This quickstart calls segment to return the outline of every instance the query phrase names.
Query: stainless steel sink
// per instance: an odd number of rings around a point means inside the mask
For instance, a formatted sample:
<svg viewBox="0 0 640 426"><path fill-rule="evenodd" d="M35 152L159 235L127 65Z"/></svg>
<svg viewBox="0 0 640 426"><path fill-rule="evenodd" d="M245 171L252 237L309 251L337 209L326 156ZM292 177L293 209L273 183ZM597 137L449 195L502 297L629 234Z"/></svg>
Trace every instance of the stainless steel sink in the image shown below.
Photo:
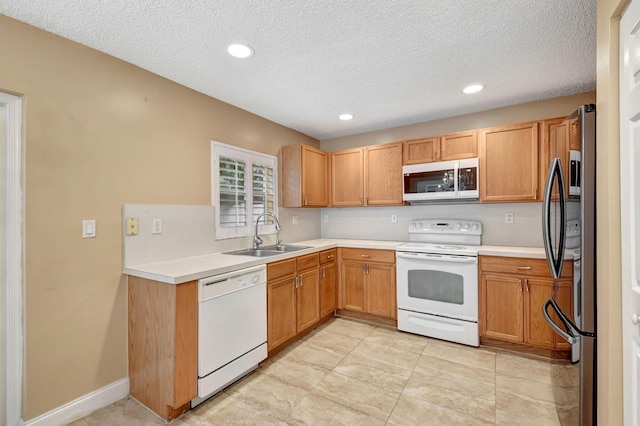
<svg viewBox="0 0 640 426"><path fill-rule="evenodd" d="M267 250L271 250L281 252L290 252L307 249L307 248L311 248L310 246L288 245L271 245L269 246L265 246L261 249Z"/></svg>
<svg viewBox="0 0 640 426"><path fill-rule="evenodd" d="M245 249L237 250L229 252L226 252L223 254L240 255L259 257L265 257L272 256L288 252L292 252L305 249L310 248L309 246L287 245L272 245L270 246L266 246L259 249Z"/></svg>

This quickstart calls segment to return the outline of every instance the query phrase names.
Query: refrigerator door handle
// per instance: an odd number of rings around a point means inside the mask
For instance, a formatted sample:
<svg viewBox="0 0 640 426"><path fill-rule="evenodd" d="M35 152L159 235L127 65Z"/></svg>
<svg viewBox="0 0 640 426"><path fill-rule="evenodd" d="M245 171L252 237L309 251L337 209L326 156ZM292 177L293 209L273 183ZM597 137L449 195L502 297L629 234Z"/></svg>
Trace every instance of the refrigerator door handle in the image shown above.
<svg viewBox="0 0 640 426"><path fill-rule="evenodd" d="M551 162L546 182L543 203L543 236L546 255L553 277L557 279L561 274L564 257L565 244L566 208L565 187L561 164L559 158L554 158ZM557 253L554 253L551 231L552 222L551 221L551 203L553 195L553 184L556 179L558 183L560 212L560 232Z"/></svg>

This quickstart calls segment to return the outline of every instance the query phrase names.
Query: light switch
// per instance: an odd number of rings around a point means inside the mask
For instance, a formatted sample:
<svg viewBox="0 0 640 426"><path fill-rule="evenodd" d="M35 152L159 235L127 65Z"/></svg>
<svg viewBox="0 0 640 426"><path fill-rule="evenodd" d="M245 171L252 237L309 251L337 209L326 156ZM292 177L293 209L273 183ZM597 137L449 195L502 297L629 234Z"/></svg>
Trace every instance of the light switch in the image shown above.
<svg viewBox="0 0 640 426"><path fill-rule="evenodd" d="M82 223L83 227L83 231L82 238L95 238L96 234L96 220L83 220Z"/></svg>
<svg viewBox="0 0 640 426"><path fill-rule="evenodd" d="M299 222L299 217L297 215L293 215L295 216L292 216L292 224L297 225Z"/></svg>
<svg viewBox="0 0 640 426"><path fill-rule="evenodd" d="M134 217L127 217L126 220L126 235L137 235L138 233L138 218Z"/></svg>

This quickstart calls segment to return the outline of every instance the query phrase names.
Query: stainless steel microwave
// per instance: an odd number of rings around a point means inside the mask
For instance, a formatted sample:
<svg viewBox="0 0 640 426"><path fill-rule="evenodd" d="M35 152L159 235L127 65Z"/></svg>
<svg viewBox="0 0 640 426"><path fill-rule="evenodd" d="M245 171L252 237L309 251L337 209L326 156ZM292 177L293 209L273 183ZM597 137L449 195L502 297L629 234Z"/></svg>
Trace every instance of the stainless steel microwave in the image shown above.
<svg viewBox="0 0 640 426"><path fill-rule="evenodd" d="M403 166L403 200L412 203L417 203L435 200L460 199L479 199L479 183L478 158L460 160L437 162Z"/></svg>

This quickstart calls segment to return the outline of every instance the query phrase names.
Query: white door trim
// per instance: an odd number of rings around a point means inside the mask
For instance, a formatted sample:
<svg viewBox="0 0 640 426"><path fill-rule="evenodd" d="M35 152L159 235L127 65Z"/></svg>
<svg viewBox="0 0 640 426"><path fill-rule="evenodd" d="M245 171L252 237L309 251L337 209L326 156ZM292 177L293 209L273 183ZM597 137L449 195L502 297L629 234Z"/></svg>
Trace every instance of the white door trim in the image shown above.
<svg viewBox="0 0 640 426"><path fill-rule="evenodd" d="M21 416L24 344L23 299L23 264L24 254L23 237L24 233L23 184L23 119L22 98L0 92L0 103L7 108L8 114L7 126L8 136L6 154L6 184L5 205L6 229L4 229L6 241L6 272L5 279L4 334L6 341L6 352L5 356L6 380L5 398L6 414L5 425L15 425L24 423Z"/></svg>

